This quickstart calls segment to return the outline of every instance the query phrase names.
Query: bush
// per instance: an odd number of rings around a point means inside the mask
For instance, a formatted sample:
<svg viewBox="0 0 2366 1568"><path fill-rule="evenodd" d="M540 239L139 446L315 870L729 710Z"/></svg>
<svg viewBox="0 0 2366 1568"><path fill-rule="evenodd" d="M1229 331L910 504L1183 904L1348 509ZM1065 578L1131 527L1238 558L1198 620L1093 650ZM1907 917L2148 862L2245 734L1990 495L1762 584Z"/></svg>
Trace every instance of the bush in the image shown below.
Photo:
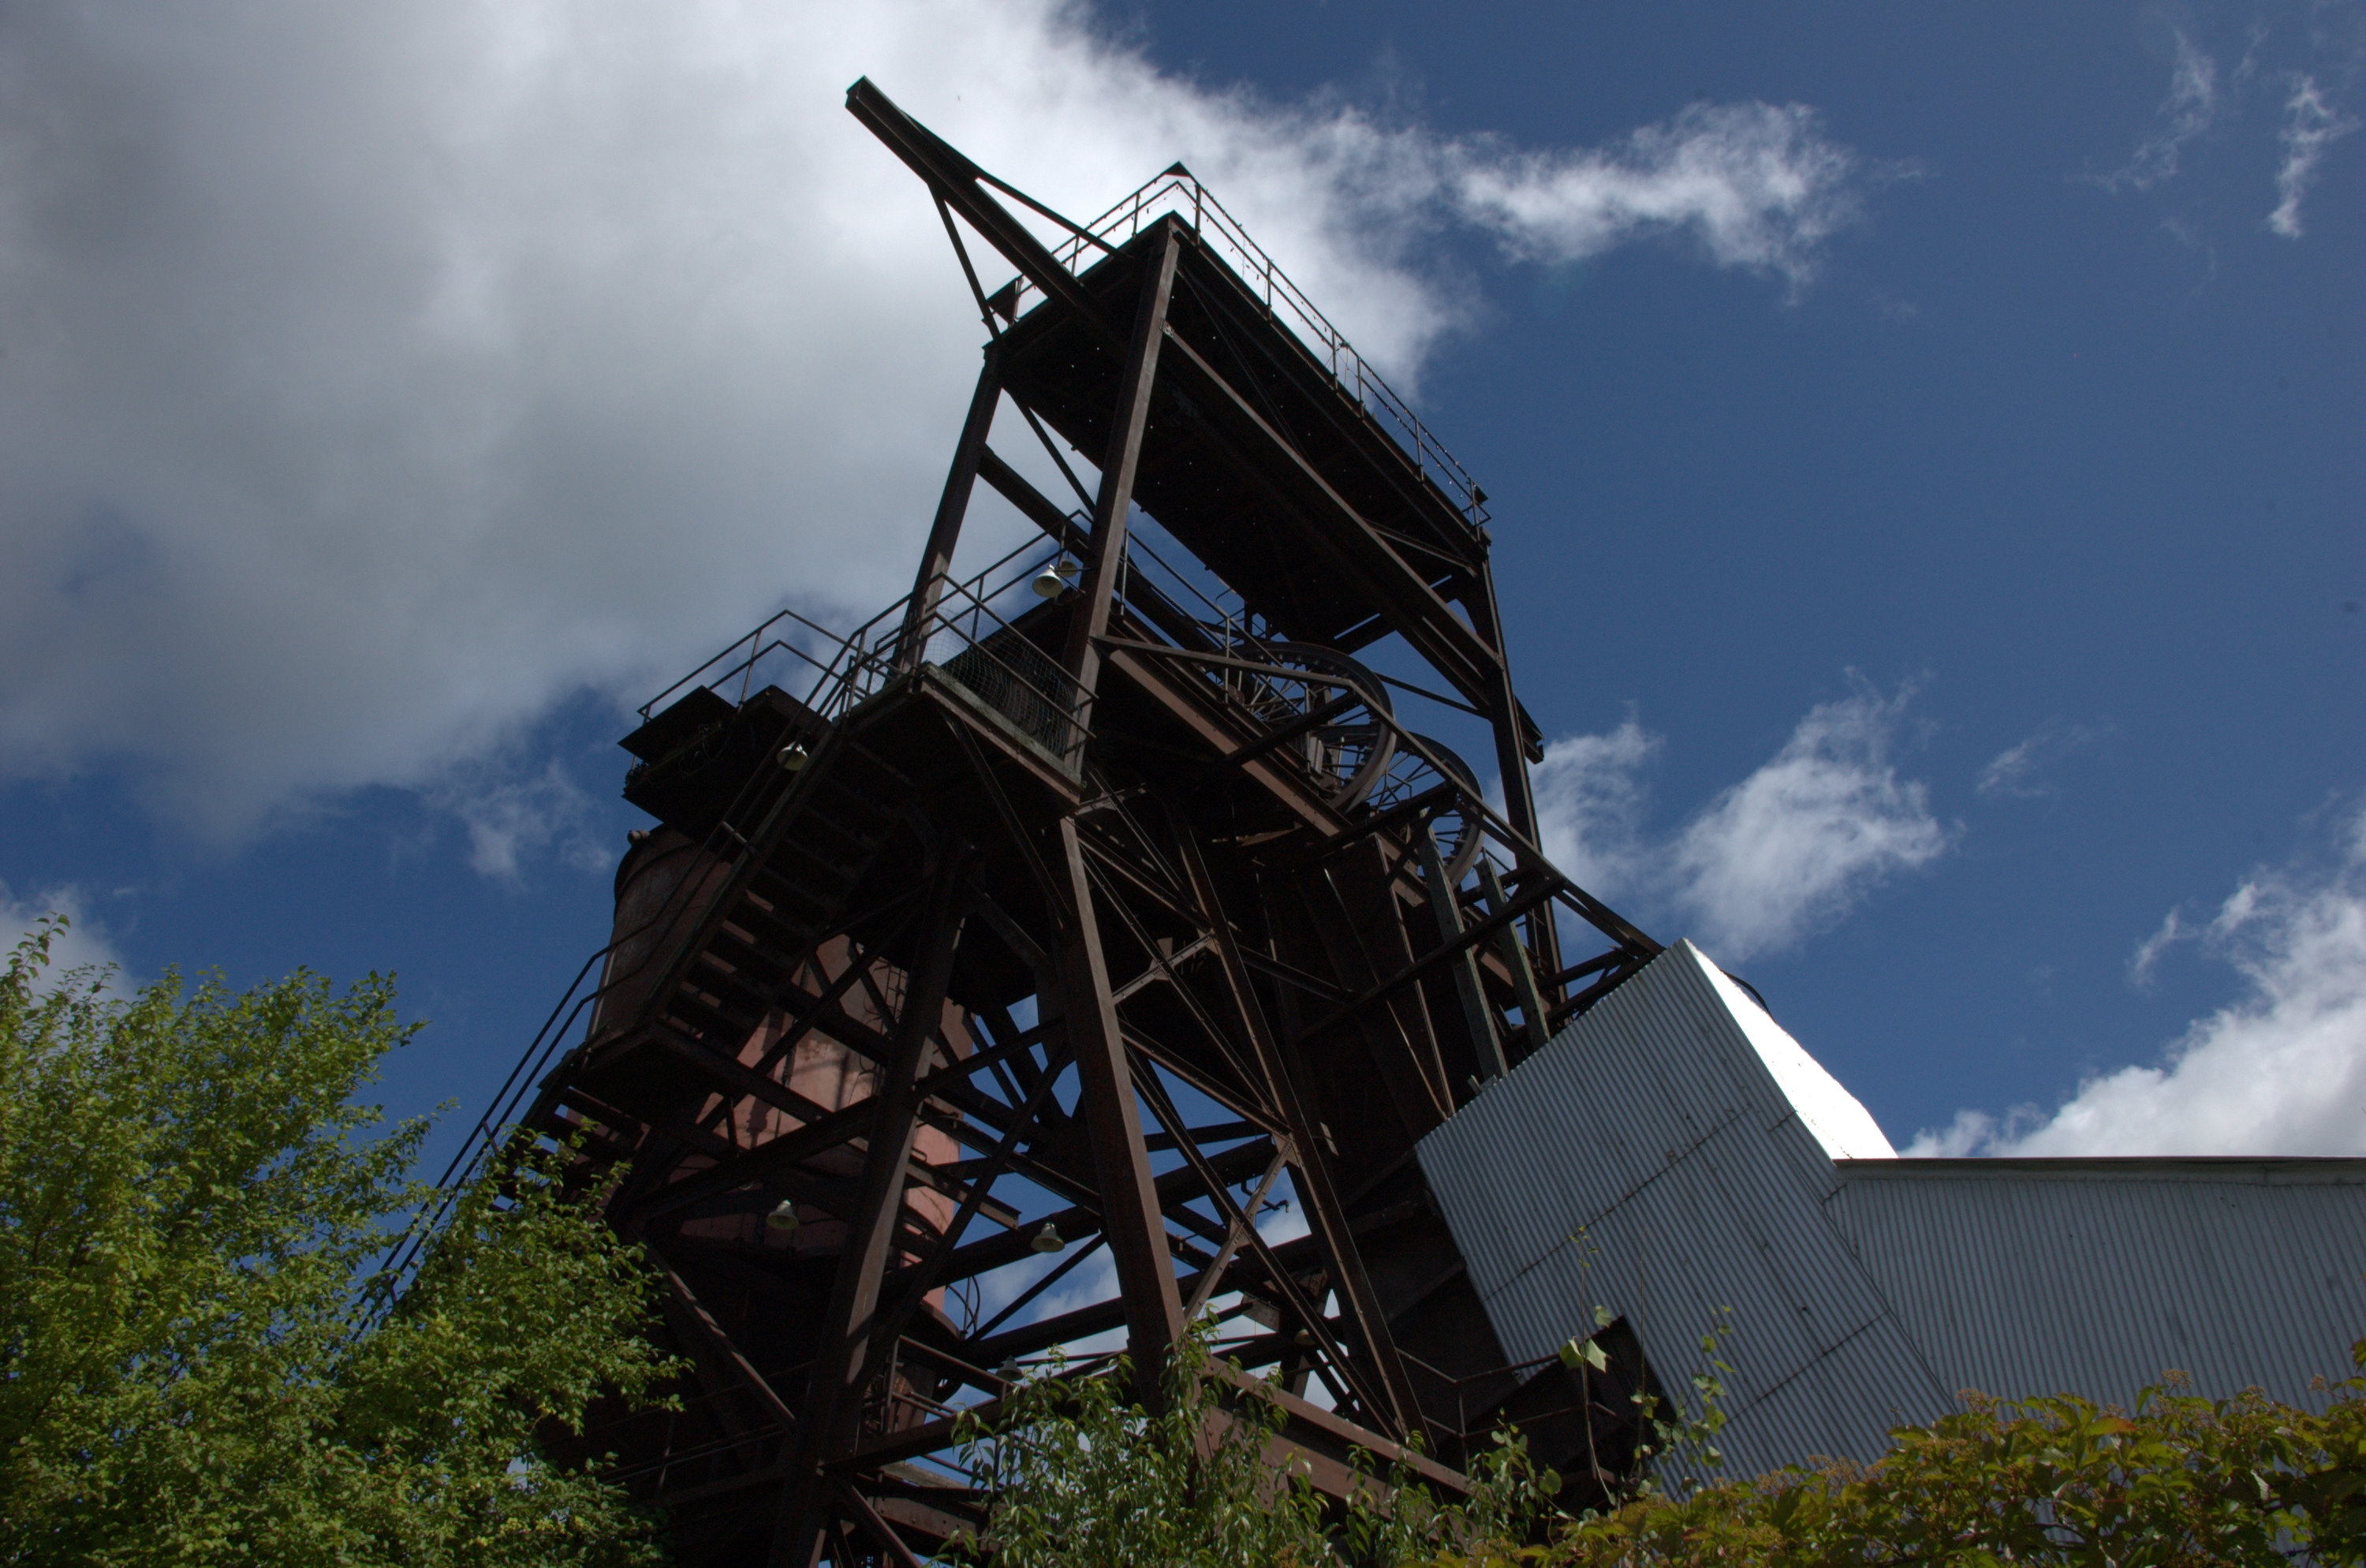
<svg viewBox="0 0 2366 1568"><path fill-rule="evenodd" d="M2270 1401L2257 1391L2217 1402L2164 1388L2147 1390L2132 1414L2069 1395L2010 1402L1967 1393L1963 1410L1928 1426L1897 1428L1889 1453L1869 1467L1831 1461L1689 1493L1640 1497L1608 1514L1572 1522L1542 1548L1501 1541L1442 1562L1526 1564L1535 1568L1652 1568L1663 1564L1730 1564L1769 1568L2018 1564L2192 1568L2226 1563L2366 1563L2366 1379L2353 1377L2334 1387L2322 1415ZM2352 1359L2366 1367L2366 1339Z"/></svg>

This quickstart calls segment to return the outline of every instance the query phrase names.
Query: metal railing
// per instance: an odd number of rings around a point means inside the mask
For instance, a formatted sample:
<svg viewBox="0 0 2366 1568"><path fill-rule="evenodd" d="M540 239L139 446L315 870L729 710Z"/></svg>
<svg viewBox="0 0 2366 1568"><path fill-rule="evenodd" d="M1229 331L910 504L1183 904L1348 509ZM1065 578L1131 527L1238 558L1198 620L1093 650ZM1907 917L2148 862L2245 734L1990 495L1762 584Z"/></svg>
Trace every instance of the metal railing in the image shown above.
<svg viewBox="0 0 2366 1568"><path fill-rule="evenodd" d="M934 664L1074 772L1089 734L1089 702L1061 665L1013 624L1037 603L1031 586L1044 569L1065 558L1065 551L1033 540L1008 553L966 581L948 585L921 633L921 661ZM832 724L894 679L909 594L883 608L851 632L839 632L791 608L779 610L640 706L643 720L701 683L738 704L764 686L779 686ZM1114 592L1125 604L1138 584L1197 621L1213 645L1237 656L1279 662L1256 618L1220 582L1214 597L1138 534L1128 537ZM1284 720L1314 700L1300 682L1222 668L1199 671L1212 694L1259 725Z"/></svg>
<svg viewBox="0 0 2366 1568"><path fill-rule="evenodd" d="M1114 245L1137 235L1144 222L1171 211L1186 219L1203 242L1219 251L1274 317L1295 334L1327 367L1341 391L1350 396L1397 442L1420 473L1433 480L1474 529L1488 520L1483 490L1368 362L1191 174L1178 164L1142 186L1084 227L1097 239ZM1073 273L1083 271L1092 241L1073 235L1053 248L1053 255ZM1024 310L1029 293L1039 292L1023 277L1018 281L1011 314Z"/></svg>
<svg viewBox="0 0 2366 1568"><path fill-rule="evenodd" d="M1323 699L1313 692L1337 690L1336 681L1289 677L1271 630L1230 587L1211 578L1212 596L1192 576L1166 559L1138 530L1129 532L1117 596L1123 601L1137 580L1193 617L1217 649L1240 659L1260 661L1274 666L1273 673L1252 672L1227 666L1203 667L1195 673L1200 683L1256 726L1283 724ZM1137 608L1137 619L1145 629L1155 630L1155 621ZM1287 751L1303 764L1309 761L1304 751Z"/></svg>
<svg viewBox="0 0 2366 1568"><path fill-rule="evenodd" d="M1072 773L1078 768L1088 730L1088 698L1061 666L1012 624L1036 603L1030 586L1042 567L1057 558L1037 543L1014 548L969 581L947 584L931 614L917 630L920 661L933 664L1011 723ZM670 701L699 683L740 702L763 686L780 686L824 721L835 724L899 674L910 595L907 593L848 633L839 634L791 608L782 609L653 698L638 710L645 721Z"/></svg>

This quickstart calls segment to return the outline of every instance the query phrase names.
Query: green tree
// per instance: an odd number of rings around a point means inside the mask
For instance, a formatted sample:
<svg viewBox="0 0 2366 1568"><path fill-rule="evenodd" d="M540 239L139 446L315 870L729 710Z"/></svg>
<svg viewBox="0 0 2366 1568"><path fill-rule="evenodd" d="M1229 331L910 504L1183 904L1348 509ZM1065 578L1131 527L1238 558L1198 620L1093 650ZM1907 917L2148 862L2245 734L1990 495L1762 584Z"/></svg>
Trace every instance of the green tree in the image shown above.
<svg viewBox="0 0 2366 1568"><path fill-rule="evenodd" d="M355 1097L412 1030L398 1021L391 982L374 976L341 994L306 972L241 994L210 977L186 990L177 975L119 998L86 970L40 991L53 923L17 946L0 985L0 1563L618 1564L654 1560L650 1529L612 1487L544 1461L535 1437L546 1422L577 1429L600 1394L643 1400L669 1369L638 1332L650 1312L649 1286L635 1255L555 1179L557 1158L467 1193L394 1312L357 1311L355 1287L398 1221L428 1196L408 1175L426 1129L420 1121L388 1128Z"/></svg>

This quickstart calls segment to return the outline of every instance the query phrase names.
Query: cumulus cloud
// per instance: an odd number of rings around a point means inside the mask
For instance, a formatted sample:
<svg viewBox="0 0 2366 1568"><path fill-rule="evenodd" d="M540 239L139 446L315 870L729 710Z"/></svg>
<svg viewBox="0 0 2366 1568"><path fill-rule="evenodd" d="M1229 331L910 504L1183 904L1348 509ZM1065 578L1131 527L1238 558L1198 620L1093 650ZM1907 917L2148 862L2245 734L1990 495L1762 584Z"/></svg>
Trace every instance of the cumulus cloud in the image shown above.
<svg viewBox="0 0 2366 1568"><path fill-rule="evenodd" d="M1812 708L1774 757L1719 794L1667 839L1655 840L1639 830L1645 771L1662 743L1631 718L1608 735L1574 737L1554 743L1534 776L1546 852L1590 889L1607 897L1632 897L1683 919L1706 947L1734 962L1792 947L1838 923L1886 880L1932 863L1948 851L1956 834L1932 814L1927 784L1901 777L1889 756L1913 688L1887 696L1862 682L1850 696Z"/></svg>
<svg viewBox="0 0 2366 1568"><path fill-rule="evenodd" d="M5 882L0 882L0 943L12 951L48 914L64 916L67 925L54 931L49 946L49 964L43 976L48 985L72 971L86 967L124 969L123 960L104 923L91 913L88 897L80 887L69 885L49 888L19 900Z"/></svg>
<svg viewBox="0 0 2366 1568"><path fill-rule="evenodd" d="M1868 688L1810 710L1776 757L1720 795L1685 827L1675 842L1675 868L1698 920L1696 931L1709 950L1739 959L1791 946L1837 922L1875 887L1898 873L1921 867L1946 852L1955 835L1931 814L1926 784L1900 779L1887 754L1897 725L1912 694L1910 686L1889 699Z"/></svg>
<svg viewBox="0 0 2366 1568"><path fill-rule="evenodd" d="M2220 112L2222 98L2216 61L2180 29L2173 33L2175 52L2169 93L2158 110L2156 129L2138 143L2127 165L2097 178L2107 189L2151 189L2178 176L2185 146L2209 130Z"/></svg>
<svg viewBox="0 0 2366 1568"><path fill-rule="evenodd" d="M2263 870L2242 883L2205 925L2191 929L2174 912L2139 951L2139 968L2147 970L2170 945L2187 941L2232 965L2244 980L2237 999L2191 1024L2154 1065L2133 1065L2089 1078L2067 1101L2053 1111L2026 1107L2000 1118L1977 1110L1960 1112L1949 1128L1921 1133L1905 1152L1910 1156L2366 1155L2366 810L2345 822L2331 863Z"/></svg>
<svg viewBox="0 0 2366 1568"><path fill-rule="evenodd" d="M2285 107L2285 123L2279 136L2284 153L2275 180L2279 202L2266 221L2270 231L2287 239L2298 240L2304 233L2301 218L2301 200L2315 178L2318 165L2328 145L2359 129L2359 120L2338 114L2327 102L2312 75L2299 74L2293 79L2293 89Z"/></svg>
<svg viewBox="0 0 2366 1568"><path fill-rule="evenodd" d="M198 8L156 3L14 7L0 16L0 488L11 569L0 577L0 767L17 775L127 766L182 820L231 840L286 806L371 784L433 789L573 694L637 699L783 598L830 620L857 619L902 591L975 368L975 315L921 187L840 108L847 83L867 73L919 118L1054 207L1088 214L1177 158L1187 160L1382 369L1409 382L1458 310L1414 260L1425 239L1459 228L1522 256L1565 257L1657 234L1694 234L1711 261L1799 281L1852 209L1861 165L1797 107L1698 107L1600 151L1533 151L1380 120L1333 102L1280 106L1162 74L1065 0L653 7L615 0L433 1L358 8L241 0ZM495 825L474 842L497 873L524 839Z"/></svg>

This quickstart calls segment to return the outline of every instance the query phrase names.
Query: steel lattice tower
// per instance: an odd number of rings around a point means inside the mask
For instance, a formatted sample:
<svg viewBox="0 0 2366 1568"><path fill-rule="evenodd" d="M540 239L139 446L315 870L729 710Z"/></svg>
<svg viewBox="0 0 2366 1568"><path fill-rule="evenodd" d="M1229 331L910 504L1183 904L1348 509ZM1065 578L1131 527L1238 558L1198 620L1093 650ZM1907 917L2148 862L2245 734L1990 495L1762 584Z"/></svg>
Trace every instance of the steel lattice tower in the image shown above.
<svg viewBox="0 0 2366 1568"><path fill-rule="evenodd" d="M580 1177L665 1272L668 1342L694 1364L680 1411L622 1418L584 1440L671 1518L685 1562L911 1562L978 1518L975 1499L940 1465L956 1406L1005 1394L1012 1359L1118 1329L1140 1367L1155 1367L1196 1315L1221 1314L1229 1353L1283 1390L1290 1454L1335 1495L1351 1483L1350 1455L1410 1462L1450 1492L1470 1441L1509 1418L1565 1471L1627 1462L1640 1362L1628 1356L1586 1396L1556 1368L1509 1369L1411 1156L1414 1143L1660 950L1544 859L1527 772L1541 739L1515 694L1492 582L1484 494L1179 164L1091 225L1073 225L975 166L862 81L848 107L926 183L976 296L991 338L910 596L849 637L783 614L644 711L625 795L659 819L619 868L617 924L586 1035L539 1084L524 1135L575 1140ZM1042 541L961 582L951 564L980 479L1041 528ZM1398 715L1408 693L1484 721L1505 803L1492 810L1470 767ZM997 427L1099 459L1074 510L1048 498L988 444ZM975 1280L1056 1249L1049 1277L991 1314L974 1310ZM1115 1287L1039 1322L1026 1312L1105 1252ZM1273 1245L1250 1222L1287 1184L1309 1234ZM991 297L980 286L956 219L1019 271ZM1054 249L1014 218L1007 196L1069 235ZM1423 681L1376 675L1380 648Z"/></svg>

